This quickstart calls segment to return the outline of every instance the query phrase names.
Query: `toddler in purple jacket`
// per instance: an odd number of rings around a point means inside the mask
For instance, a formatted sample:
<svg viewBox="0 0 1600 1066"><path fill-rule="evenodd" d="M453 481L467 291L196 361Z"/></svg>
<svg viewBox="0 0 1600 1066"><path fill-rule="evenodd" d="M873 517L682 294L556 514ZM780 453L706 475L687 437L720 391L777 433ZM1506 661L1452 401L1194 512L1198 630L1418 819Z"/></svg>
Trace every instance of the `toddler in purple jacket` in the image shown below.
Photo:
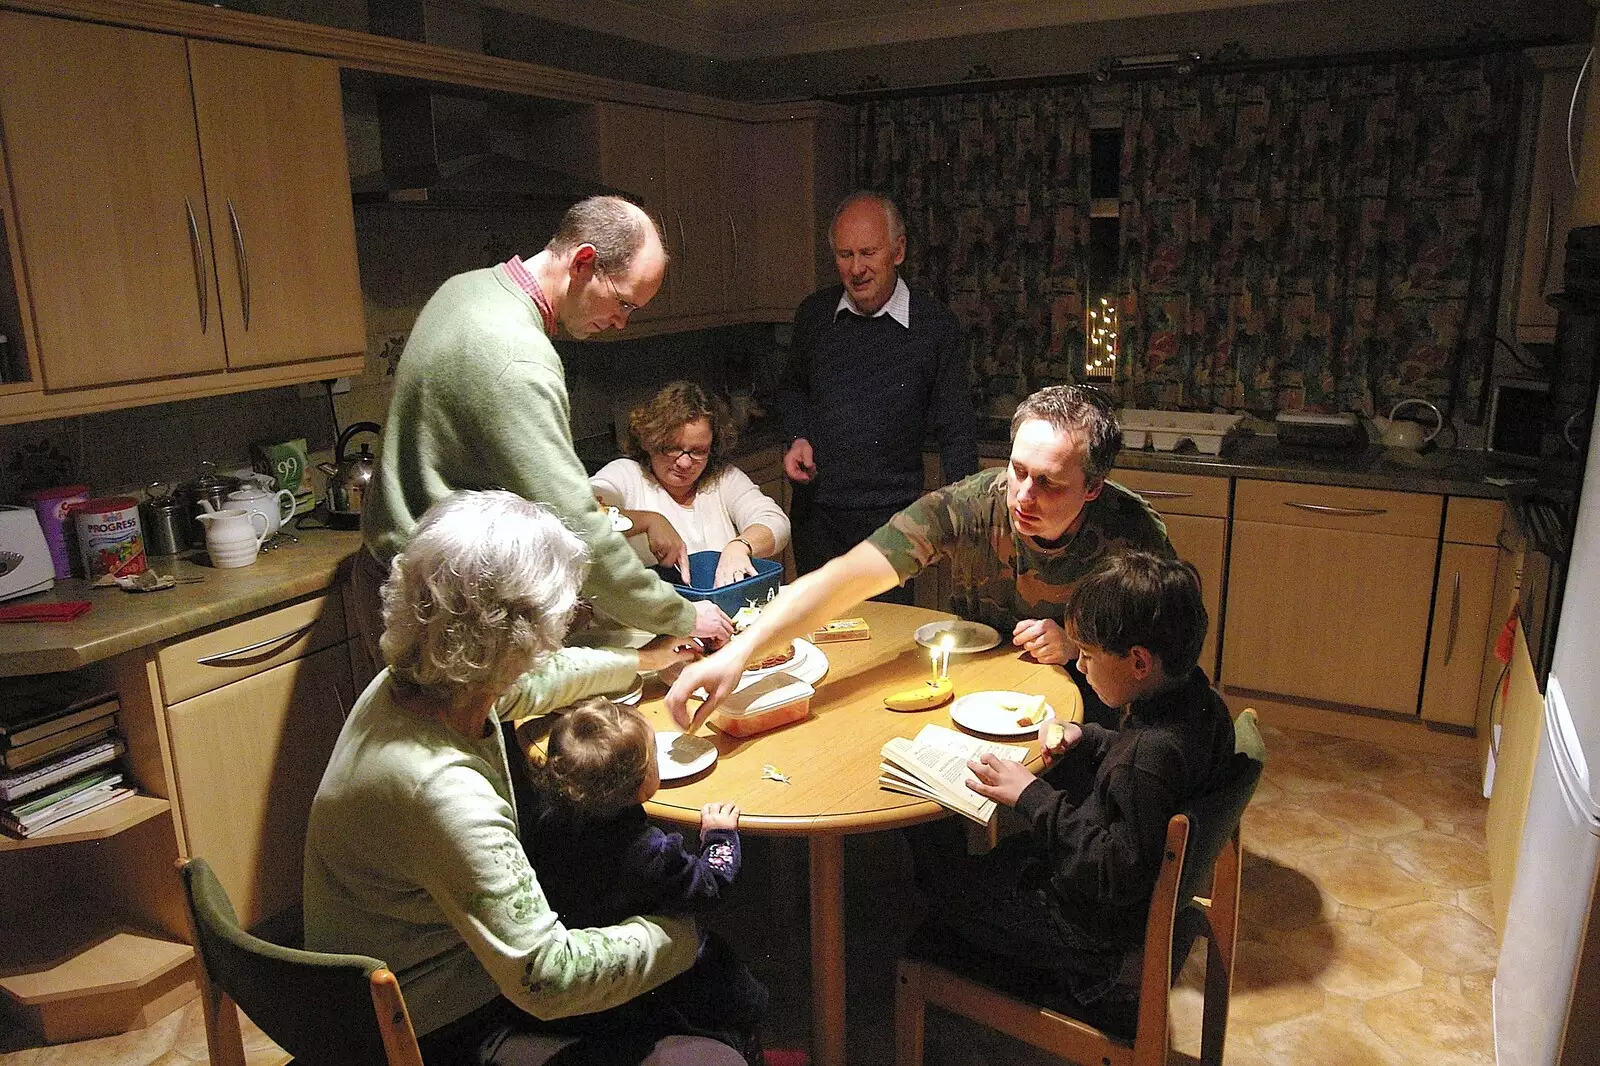
<svg viewBox="0 0 1600 1066"><path fill-rule="evenodd" d="M568 927L608 926L633 915L701 913L717 902L740 871L739 810L733 804L713 803L702 807L699 851L688 849L681 834L664 832L649 822L642 806L660 786L655 729L639 712L597 697L579 704L557 718L549 732L545 761L529 768L540 806L524 821L523 844L550 904ZM769 996L720 937L703 932L697 961L690 970L649 993L603 1015L606 1031L615 1031L621 1019L642 1033L691 1033L719 1039L741 1051L752 1064L762 1062L757 1030ZM579 1029L603 1016L573 1019Z"/></svg>

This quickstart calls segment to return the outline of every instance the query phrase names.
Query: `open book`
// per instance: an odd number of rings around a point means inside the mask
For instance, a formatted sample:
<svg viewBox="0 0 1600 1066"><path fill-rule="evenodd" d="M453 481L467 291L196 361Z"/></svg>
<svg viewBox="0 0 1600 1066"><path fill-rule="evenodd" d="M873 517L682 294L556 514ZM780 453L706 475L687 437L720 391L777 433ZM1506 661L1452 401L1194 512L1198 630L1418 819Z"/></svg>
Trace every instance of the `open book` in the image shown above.
<svg viewBox="0 0 1600 1066"><path fill-rule="evenodd" d="M992 824L997 805L968 788L965 782L973 776L966 763L990 752L1005 760L1021 762L1027 756L1028 747L984 741L944 727L925 725L914 739L892 738L881 748L879 787L932 801L986 826Z"/></svg>

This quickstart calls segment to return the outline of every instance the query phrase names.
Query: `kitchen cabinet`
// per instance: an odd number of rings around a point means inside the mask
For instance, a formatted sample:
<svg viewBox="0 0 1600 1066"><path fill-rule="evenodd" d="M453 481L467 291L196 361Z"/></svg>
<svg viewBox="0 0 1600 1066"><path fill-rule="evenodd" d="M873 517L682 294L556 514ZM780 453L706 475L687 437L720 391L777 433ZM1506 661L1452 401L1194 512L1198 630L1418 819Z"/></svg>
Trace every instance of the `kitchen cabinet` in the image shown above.
<svg viewBox="0 0 1600 1066"><path fill-rule="evenodd" d="M729 282L726 254L729 222L721 207L721 163L718 146L725 121L713 116L624 104L602 103L597 106L600 180L636 197L659 225L671 260L661 293L630 319L642 322L718 315L727 309Z"/></svg>
<svg viewBox="0 0 1600 1066"><path fill-rule="evenodd" d="M1218 648L1221 629L1228 534L1229 482L1226 478L1129 469L1113 469L1111 479L1140 494L1162 518L1177 556L1193 564L1199 573L1203 599L1209 622L1199 661L1214 685L1220 684Z"/></svg>
<svg viewBox="0 0 1600 1066"><path fill-rule="evenodd" d="M787 119L749 123L740 130L740 149L746 183L738 192L749 200L753 211L751 267L739 275L740 285L750 287L741 297L752 301L760 313L779 321L789 321L800 301L820 286L836 279L829 236L833 212L849 188L848 128L842 110L831 105L815 105L812 111Z"/></svg>
<svg viewBox="0 0 1600 1066"><path fill-rule="evenodd" d="M1420 710L1423 720L1473 728L1477 720L1486 646L1490 640L1499 551L1495 542L1501 526L1502 505L1497 501L1453 497L1447 500L1444 531L1433 598L1432 620Z"/></svg>
<svg viewBox="0 0 1600 1066"><path fill-rule="evenodd" d="M1571 161L1578 159L1589 78L1580 85L1579 74L1586 54L1583 46L1531 49L1527 55L1540 73L1533 123L1533 142L1528 181L1527 210L1514 309L1516 338L1524 343L1554 343L1557 312L1548 302L1549 295L1562 290L1566 235L1573 222L1576 188Z"/></svg>
<svg viewBox="0 0 1600 1066"><path fill-rule="evenodd" d="M185 855L207 857L247 928L291 911L300 899L303 842L311 801L354 696L343 604L336 591L163 647L157 656Z"/></svg>
<svg viewBox="0 0 1600 1066"><path fill-rule="evenodd" d="M1444 500L1433 495L1240 479L1236 484L1229 560L1221 671L1228 689L1416 715L1423 670Z"/></svg>
<svg viewBox="0 0 1600 1066"><path fill-rule="evenodd" d="M28 350L29 387L3 386L0 420L11 421L347 374L362 368L365 342L337 67L329 60L162 34L13 13L0 13L0 109L13 209L6 217L17 291L25 293L22 340Z"/></svg>
<svg viewBox="0 0 1600 1066"><path fill-rule="evenodd" d="M777 112L771 119L749 121L641 105L600 102L593 115L600 181L635 196L661 226L672 261L661 293L631 319L636 324L672 323L671 328L691 328L728 321L789 320L799 302L833 273L827 231L835 205L847 190L848 153L843 110L824 104Z"/></svg>

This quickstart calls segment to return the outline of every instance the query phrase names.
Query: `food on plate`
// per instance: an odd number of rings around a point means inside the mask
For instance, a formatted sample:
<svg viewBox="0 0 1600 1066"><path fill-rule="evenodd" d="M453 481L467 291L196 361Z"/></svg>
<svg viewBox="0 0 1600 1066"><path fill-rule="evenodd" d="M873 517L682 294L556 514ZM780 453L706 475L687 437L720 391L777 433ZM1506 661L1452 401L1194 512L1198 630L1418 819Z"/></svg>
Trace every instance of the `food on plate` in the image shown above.
<svg viewBox="0 0 1600 1066"><path fill-rule="evenodd" d="M763 652L747 662L745 669L751 671L770 669L786 664L796 656L797 646L791 641L784 647L763 649ZM744 632L760 617L761 606L748 601L731 619L736 633Z"/></svg>
<svg viewBox="0 0 1600 1066"><path fill-rule="evenodd" d="M1039 724L1044 718L1046 714L1046 701L1044 695L1036 695L1022 700L1016 709L1019 713L1017 720L1018 726L1031 726Z"/></svg>
<svg viewBox="0 0 1600 1066"><path fill-rule="evenodd" d="M885 698L884 703L889 709L901 711L924 710L938 706L950 700L954 693L954 685L947 676L934 681L926 681L914 688L895 693Z"/></svg>

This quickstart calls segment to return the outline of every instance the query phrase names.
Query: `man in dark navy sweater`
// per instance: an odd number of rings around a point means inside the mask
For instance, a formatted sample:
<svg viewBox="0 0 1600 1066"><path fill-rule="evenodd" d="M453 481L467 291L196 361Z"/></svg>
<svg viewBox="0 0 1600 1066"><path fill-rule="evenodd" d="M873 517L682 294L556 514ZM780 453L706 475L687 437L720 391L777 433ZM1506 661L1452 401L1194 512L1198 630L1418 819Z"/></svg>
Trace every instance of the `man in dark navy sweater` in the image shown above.
<svg viewBox="0 0 1600 1066"><path fill-rule="evenodd" d="M950 484L978 470L967 361L954 315L926 292L912 291L896 270L906 257L904 222L892 201L873 193L854 193L840 205L829 234L842 284L824 288L805 299L796 312L790 361L780 390L779 407L790 446L784 459L787 476L798 485L792 537L799 571L805 574L855 546L923 492L923 443L932 436L939 444L943 481ZM882 598L911 602L910 586L887 592Z"/></svg>

